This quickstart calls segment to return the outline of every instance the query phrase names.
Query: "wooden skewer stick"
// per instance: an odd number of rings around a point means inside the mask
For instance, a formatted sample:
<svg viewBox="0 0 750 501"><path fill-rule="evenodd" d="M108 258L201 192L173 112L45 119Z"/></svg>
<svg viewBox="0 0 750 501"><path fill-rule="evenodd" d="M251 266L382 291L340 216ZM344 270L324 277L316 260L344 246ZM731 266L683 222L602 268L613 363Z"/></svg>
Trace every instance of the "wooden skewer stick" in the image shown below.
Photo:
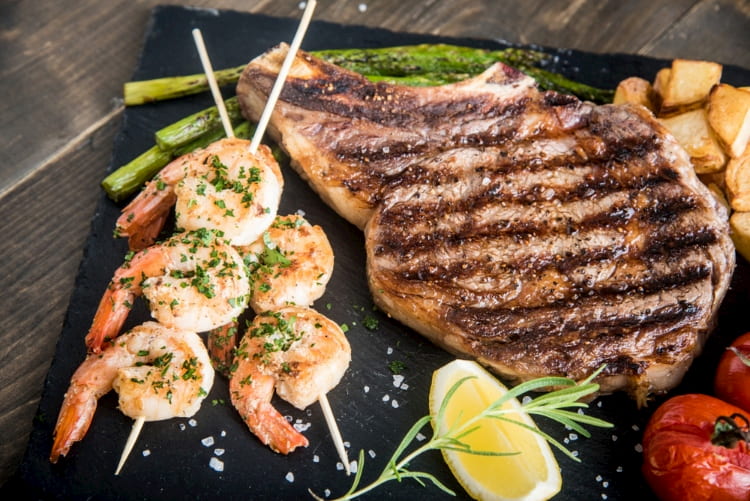
<svg viewBox="0 0 750 501"><path fill-rule="evenodd" d="M328 400L326 394L322 394L318 400L321 406L327 424L332 436L337 451L344 466L347 476L351 475L351 469L341 434Z"/></svg>
<svg viewBox="0 0 750 501"><path fill-rule="evenodd" d="M294 57L299 48L312 16L316 4L316 0L310 0L307 5L294 38L265 107L263 114L260 120L250 146L250 152L255 153L269 121L271 112L280 93ZM194 29L193 34L210 87L224 126L227 137L233 137L231 125L228 119L222 96L219 92L215 80L211 64L199 29ZM349 463L342 437L326 395L324 394L318 398L327 424L331 433L337 451L344 466L347 475L351 475L351 467Z"/></svg>
<svg viewBox="0 0 750 501"><path fill-rule="evenodd" d="M141 416L135 419L131 432L127 440L118 465L114 475L119 475L120 472L125 463L126 460L132 450L137 439L139 435L143 425L145 421L145 417Z"/></svg>
<svg viewBox="0 0 750 501"><path fill-rule="evenodd" d="M287 55L283 63L259 121L250 146L250 152L254 154L257 150L269 121L272 111L279 96L297 51L298 51L312 16L316 4L316 0L309 0L307 4L298 28Z"/></svg>
<svg viewBox="0 0 750 501"><path fill-rule="evenodd" d="M232 126L227 113L223 98L219 89L205 45L200 29L192 29L192 34L200 57L204 72L206 77L221 119L225 132L226 138L233 138L234 134Z"/></svg>

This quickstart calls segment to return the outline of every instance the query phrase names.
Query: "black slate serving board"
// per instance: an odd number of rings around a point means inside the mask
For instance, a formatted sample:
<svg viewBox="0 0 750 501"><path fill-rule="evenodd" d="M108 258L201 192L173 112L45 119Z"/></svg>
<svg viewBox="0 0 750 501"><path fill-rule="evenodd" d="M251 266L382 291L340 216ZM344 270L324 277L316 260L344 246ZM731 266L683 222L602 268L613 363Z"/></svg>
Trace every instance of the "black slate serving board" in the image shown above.
<svg viewBox="0 0 750 501"><path fill-rule="evenodd" d="M28 496L43 499L310 499L309 489L324 497L344 494L352 479L343 472L318 405L301 412L281 401L274 400L281 412L310 427L305 432L311 446L286 457L273 453L253 437L229 402L226 381L220 376L196 417L146 424L120 476L112 475L133 422L118 411L114 393L102 398L87 436L54 466L48 461L54 423L71 375L86 355L83 341L101 294L126 251L126 241L111 236L120 207L101 194L73 293L19 474ZM432 372L454 358L405 327L373 309L365 278L365 254L362 234L330 210L288 166L284 166L285 188L280 214L303 210L310 221L325 228L336 254L335 270L325 296L315 303L316 308L336 321L348 325L354 360L340 385L328 395L343 436L348 443L350 460L365 450L364 484L376 477L409 426L427 412L427 398ZM201 66L190 34L193 28L201 28L215 69L243 64L279 42L291 40L298 21L229 11L202 10L167 6L154 9L147 29L144 47L133 80L201 72ZM640 473L639 439L650 414L665 397L658 398L642 411L625 395L611 395L595 400L588 412L616 424L612 430L591 429L592 438L576 437L558 426L538 419L538 424L578 454L580 464L556 452L563 475L563 489L555 500L602 500L651 499ZM207 94L126 109L108 172L153 145L152 132L177 119L213 104ZM621 54L603 55L539 47L557 56L549 69L597 86L612 88L622 79L636 74L650 80L668 61ZM302 47L307 50L443 42L500 49L511 44L503 41L445 38L313 21ZM718 329L680 387L671 393L710 392L711 374L724 347L748 327L741 313L748 299L748 270L741 259L728 297L723 306ZM448 497L433 487L406 481L384 485L364 499L431 499ZM467 498L436 451L414 460L412 469L431 472L456 491L458 499ZM750 70L725 66L723 82L750 84ZM128 319L127 328L147 320L148 314L140 301ZM395 387L390 362L403 362L403 384ZM367 313L380 320L376 330L367 330L361 322ZM223 472L210 467L211 458L223 462Z"/></svg>

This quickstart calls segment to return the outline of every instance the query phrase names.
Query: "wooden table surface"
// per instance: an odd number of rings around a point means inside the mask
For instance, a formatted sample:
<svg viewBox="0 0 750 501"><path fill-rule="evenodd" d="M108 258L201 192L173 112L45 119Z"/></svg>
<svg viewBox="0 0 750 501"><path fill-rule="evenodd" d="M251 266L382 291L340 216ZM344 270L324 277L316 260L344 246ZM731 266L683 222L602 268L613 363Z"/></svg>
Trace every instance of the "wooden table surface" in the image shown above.
<svg viewBox="0 0 750 501"><path fill-rule="evenodd" d="M4 0L0 3L0 136L4 161L0 165L0 225L5 236L0 241L0 274L8 287L0 302L0 485L7 485L22 458L47 372L65 315L89 227L122 112L121 88L134 69L152 7L160 2L153 0L110 0L106 2L75 0L36 1ZM320 0L314 19L431 34L498 39L599 52L624 52L668 58L704 59L750 67L750 0L646 0L486 1ZM204 7L232 9L296 18L302 13L299 0L198 0L174 3Z"/></svg>

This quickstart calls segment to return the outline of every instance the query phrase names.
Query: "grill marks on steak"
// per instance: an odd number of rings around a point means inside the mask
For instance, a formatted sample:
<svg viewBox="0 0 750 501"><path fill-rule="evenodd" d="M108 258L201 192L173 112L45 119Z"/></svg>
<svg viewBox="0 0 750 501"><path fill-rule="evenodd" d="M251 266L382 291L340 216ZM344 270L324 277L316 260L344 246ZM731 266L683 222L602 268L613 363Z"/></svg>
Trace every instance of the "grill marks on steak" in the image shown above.
<svg viewBox="0 0 750 501"><path fill-rule="evenodd" d="M729 238L725 213L695 176L686 154L646 111L635 107L597 106L554 93L537 91L532 80L498 63L478 78L443 87L415 89L374 83L304 54L299 55L272 118L270 131L291 156L293 165L331 206L351 222L365 229L370 287L378 306L451 352L478 359L502 375L518 380L553 374L583 379L603 364L608 364L601 382L604 391L626 389L641 397L673 387L699 352L727 288L734 263L734 250ZM251 62L239 82L238 95L248 117L257 118L286 51L283 46Z"/></svg>

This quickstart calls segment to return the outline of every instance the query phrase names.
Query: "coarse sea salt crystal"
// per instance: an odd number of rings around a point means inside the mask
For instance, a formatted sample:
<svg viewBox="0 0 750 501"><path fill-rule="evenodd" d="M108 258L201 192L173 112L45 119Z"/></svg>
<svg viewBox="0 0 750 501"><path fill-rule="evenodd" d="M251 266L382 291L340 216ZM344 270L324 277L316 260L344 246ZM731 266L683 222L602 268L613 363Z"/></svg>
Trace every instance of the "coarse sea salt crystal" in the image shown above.
<svg viewBox="0 0 750 501"><path fill-rule="evenodd" d="M633 426L632 424L632 429L635 431L639 431L640 429L638 425L634 424Z"/></svg>
<svg viewBox="0 0 750 501"><path fill-rule="evenodd" d="M214 470L218 472L220 472L224 470L224 462L215 457L212 457L209 461L209 466Z"/></svg>
<svg viewBox="0 0 750 501"><path fill-rule="evenodd" d="M318 455L314 455L313 458L313 462L315 463L319 463L320 459Z"/></svg>
<svg viewBox="0 0 750 501"><path fill-rule="evenodd" d="M390 396L387 394L386 394L382 397L382 401L384 402L388 402L390 400Z"/></svg>
<svg viewBox="0 0 750 501"><path fill-rule="evenodd" d="M639 453L643 452L643 448L641 444L639 443L634 446L635 451Z"/></svg>
<svg viewBox="0 0 750 501"><path fill-rule="evenodd" d="M299 1L298 7L300 10L304 10L306 8L307 2L305 1L301 1L300 3Z"/></svg>
<svg viewBox="0 0 750 501"><path fill-rule="evenodd" d="M206 447L210 447L214 445L214 438L211 436L210 436L203 438L201 441L202 445Z"/></svg>
<svg viewBox="0 0 750 501"><path fill-rule="evenodd" d="M404 380L404 376L402 375L396 374L394 375L393 376L393 386L398 387L396 388L400 387Z"/></svg>
<svg viewBox="0 0 750 501"><path fill-rule="evenodd" d="M532 400L532 398L531 397L527 395L522 398L522 404L527 404L531 402Z"/></svg>
<svg viewBox="0 0 750 501"><path fill-rule="evenodd" d="M331 493L330 489L325 489L324 491L324 495L327 497L328 497L332 494Z"/></svg>
<svg viewBox="0 0 750 501"><path fill-rule="evenodd" d="M400 386L400 390L401 389L405 391L408 390L409 386L408 384L404 383Z"/></svg>
<svg viewBox="0 0 750 501"><path fill-rule="evenodd" d="M294 481L294 476L293 472L288 472L285 477L285 478L288 482L293 483Z"/></svg>
<svg viewBox="0 0 750 501"><path fill-rule="evenodd" d="M292 426L299 432L303 432L307 430L311 427L311 423L302 423L298 421Z"/></svg>
<svg viewBox="0 0 750 501"><path fill-rule="evenodd" d="M358 8L359 12L363 13L367 11L368 6L364 3L360 3L358 6Z"/></svg>
<svg viewBox="0 0 750 501"><path fill-rule="evenodd" d="M391 406L394 408L398 408L399 406L397 400L393 399L391 402Z"/></svg>
<svg viewBox="0 0 750 501"><path fill-rule="evenodd" d="M179 426L180 431L184 431L186 429L186 425L184 423L180 423Z"/></svg>
<svg viewBox="0 0 750 501"><path fill-rule="evenodd" d="M224 454L225 453L225 449L221 448L217 448L213 450L215 456L220 456Z"/></svg>
<svg viewBox="0 0 750 501"><path fill-rule="evenodd" d="M620 473L623 472L623 468L622 466L618 466L616 469L616 472Z"/></svg>
<svg viewBox="0 0 750 501"><path fill-rule="evenodd" d="M145 457L150 456L151 452L149 449L144 449L142 452L143 457Z"/></svg>
<svg viewBox="0 0 750 501"><path fill-rule="evenodd" d="M354 460L350 462L350 469L351 473L355 473L357 472L358 464L356 460Z"/></svg>
<svg viewBox="0 0 750 501"><path fill-rule="evenodd" d="M368 387L370 386L365 385L363 389L364 391L364 393L369 393L370 388Z"/></svg>
<svg viewBox="0 0 750 501"><path fill-rule="evenodd" d="M424 441L426 438L426 436L421 433L417 433L416 437L418 441Z"/></svg>
<svg viewBox="0 0 750 501"><path fill-rule="evenodd" d="M222 430L220 434L221 437L226 437L226 431L224 430Z"/></svg>
<svg viewBox="0 0 750 501"><path fill-rule="evenodd" d="M371 458L375 458L376 456L376 454L374 450L370 449L368 452L368 453Z"/></svg>
<svg viewBox="0 0 750 501"><path fill-rule="evenodd" d="M190 419L188 422L188 424L192 427L196 427L197 425L197 420L193 419Z"/></svg>
<svg viewBox="0 0 750 501"><path fill-rule="evenodd" d="M489 185L491 181L489 177L484 177L481 182L483 186Z"/></svg>
<svg viewBox="0 0 750 501"><path fill-rule="evenodd" d="M393 351L392 347L388 347L387 350L387 354L390 355L394 352Z"/></svg>

